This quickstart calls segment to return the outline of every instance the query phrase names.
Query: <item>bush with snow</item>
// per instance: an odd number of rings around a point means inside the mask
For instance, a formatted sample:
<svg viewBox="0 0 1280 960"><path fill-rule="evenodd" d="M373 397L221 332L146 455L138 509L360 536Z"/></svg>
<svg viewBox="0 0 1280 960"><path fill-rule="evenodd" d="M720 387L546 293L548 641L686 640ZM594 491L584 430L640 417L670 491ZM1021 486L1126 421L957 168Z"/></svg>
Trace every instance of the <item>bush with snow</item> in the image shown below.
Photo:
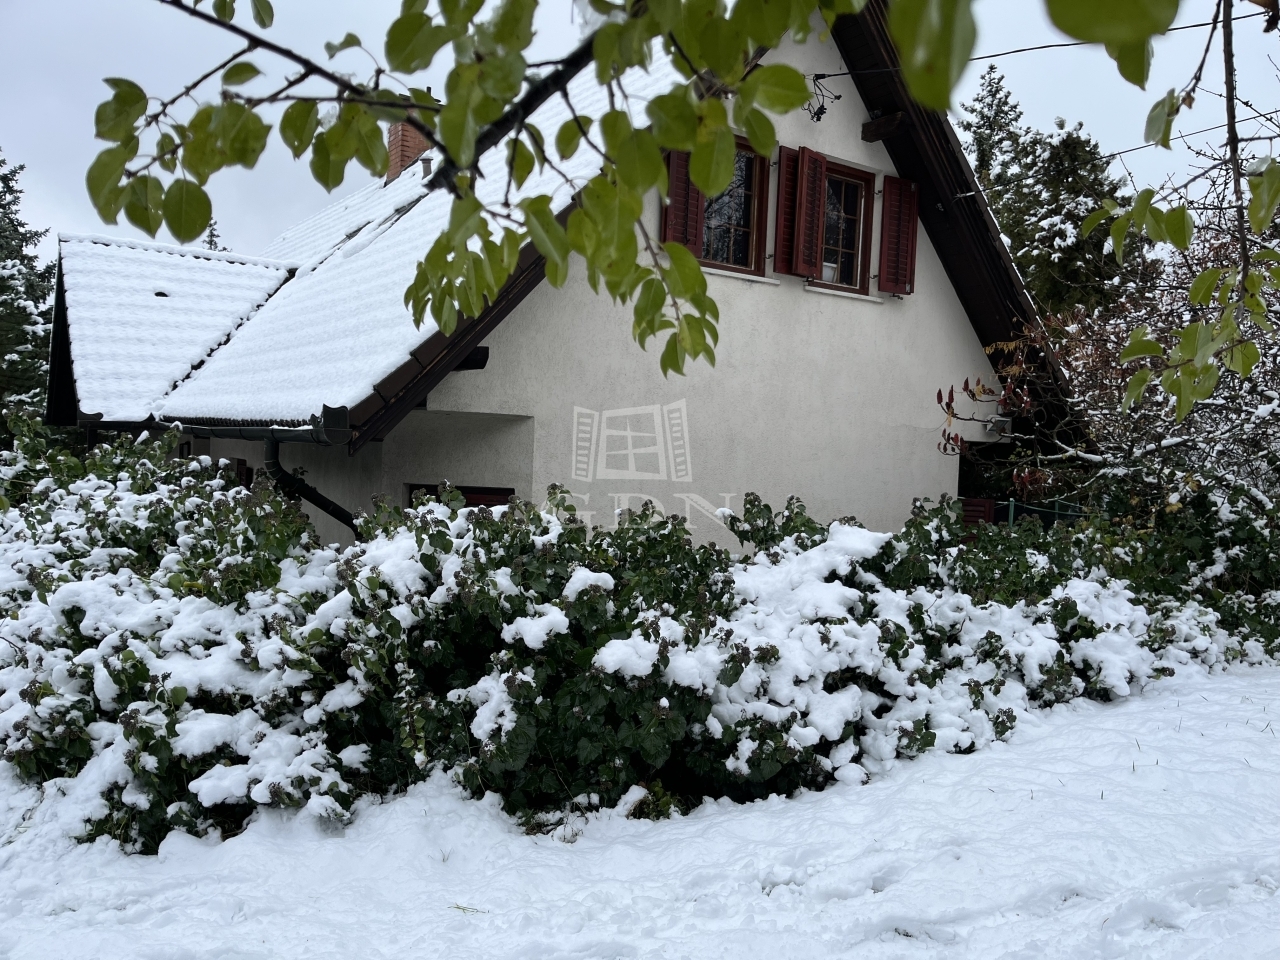
<svg viewBox="0 0 1280 960"><path fill-rule="evenodd" d="M15 447L0 463L0 750L82 837L113 836L129 849L153 851L169 830L233 832L258 806L287 806L342 820L361 794L387 794L445 768L476 796L492 790L531 827L553 824L570 811L614 804L643 783L650 816L715 795L744 799L864 778L928 748L967 752L1008 735L1024 711L1077 697L1116 698L1183 664L1265 659L1278 653L1276 517L1238 498L1191 504L1160 531L1096 519L1074 526L964 529L952 504L919 510L899 535L868 532L851 520L819 525L793 500L777 515L753 496L725 523L756 552L735 561L725 550L692 544L682 520L645 509L622 516L616 530L586 529L561 490L551 489L547 504L467 509L453 490L407 509L382 506L360 521L360 542L345 550L319 545L301 513L264 482L238 489L222 464L172 459L168 441L100 447L84 462L52 449L37 424L17 422Z"/></svg>

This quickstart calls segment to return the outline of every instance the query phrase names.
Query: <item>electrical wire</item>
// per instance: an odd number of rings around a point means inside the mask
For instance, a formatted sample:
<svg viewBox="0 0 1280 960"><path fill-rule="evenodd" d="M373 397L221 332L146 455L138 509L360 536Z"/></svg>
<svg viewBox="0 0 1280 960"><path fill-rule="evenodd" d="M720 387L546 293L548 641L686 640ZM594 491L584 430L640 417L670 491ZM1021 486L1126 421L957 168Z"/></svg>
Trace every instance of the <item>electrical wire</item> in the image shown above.
<svg viewBox="0 0 1280 960"><path fill-rule="evenodd" d="M1097 44L1081 41L1073 41L1032 46L972 57L968 61L975 62L996 59L1019 54L1044 50L1069 48L1085 46L1097 46ZM861 69L837 73L817 73L808 78L820 80L837 77L892 72L897 72L902 68L894 67ZM1209 27L1213 25L1212 20L1200 23L1190 24L1170 28L1166 33ZM1268 12L1254 13L1233 17L1232 22L1236 22L1266 16Z"/></svg>
<svg viewBox="0 0 1280 960"><path fill-rule="evenodd" d="M974 62L994 59L1034 51L1096 45L1088 42L1077 41L1041 45L1015 49L992 54L971 57L969 62ZM1202 28L1212 26L1214 21L1209 21L1200 23L1171 27L1166 33ZM1264 12L1241 15L1232 18L1232 23L1268 15Z"/></svg>

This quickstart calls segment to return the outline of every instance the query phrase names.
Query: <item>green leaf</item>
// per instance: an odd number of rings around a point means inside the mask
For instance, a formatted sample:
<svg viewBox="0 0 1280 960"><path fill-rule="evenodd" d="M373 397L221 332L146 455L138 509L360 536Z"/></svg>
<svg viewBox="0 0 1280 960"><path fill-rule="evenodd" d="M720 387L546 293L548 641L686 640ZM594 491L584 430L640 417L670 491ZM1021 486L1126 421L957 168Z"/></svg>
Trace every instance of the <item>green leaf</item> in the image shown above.
<svg viewBox="0 0 1280 960"><path fill-rule="evenodd" d="M274 12L272 4L269 0L251 0L251 9L253 18L258 27L264 29L268 29L273 25L274 19Z"/></svg>
<svg viewBox="0 0 1280 960"><path fill-rule="evenodd" d="M157 162L166 172L172 173L176 170L177 162L177 141L172 134L165 132L158 136L155 151Z"/></svg>
<svg viewBox="0 0 1280 960"><path fill-rule="evenodd" d="M550 198L545 195L522 200L519 204L525 214L525 225L536 248L546 260L548 281L555 287L563 286L566 280L570 245L565 231L550 210Z"/></svg>
<svg viewBox="0 0 1280 960"><path fill-rule="evenodd" d="M1162 357L1164 352L1160 344L1147 336L1148 328L1145 324L1132 331L1128 344L1118 357L1118 362L1122 365L1142 357Z"/></svg>
<svg viewBox="0 0 1280 960"><path fill-rule="evenodd" d="M227 86L237 86L248 82L261 75L261 71L253 63L246 61L240 61L227 68L222 77L222 85Z"/></svg>
<svg viewBox="0 0 1280 960"><path fill-rule="evenodd" d="M479 131L479 121L472 98L466 96L456 97L451 96L438 115L436 128L438 136L459 169L468 169L475 160L475 141Z"/></svg>
<svg viewBox="0 0 1280 960"><path fill-rule="evenodd" d="M716 75L732 82L741 76L749 53L746 34L741 23L733 18L712 17L703 26L697 35L701 56Z"/></svg>
<svg viewBox="0 0 1280 960"><path fill-rule="evenodd" d="M1154 197L1155 190L1147 188L1138 193L1130 210L1131 222L1136 226L1142 225L1145 221L1147 212Z"/></svg>
<svg viewBox="0 0 1280 960"><path fill-rule="evenodd" d="M1243 341L1232 346L1225 350L1222 355L1224 363L1228 369L1234 372L1243 379L1248 378L1252 370L1260 359L1260 352L1256 344L1251 341Z"/></svg>
<svg viewBox="0 0 1280 960"><path fill-rule="evenodd" d="M593 120L589 117L579 116L563 123L556 135L556 146L559 156L563 159L568 159L576 153L584 133L589 131Z"/></svg>
<svg viewBox="0 0 1280 960"><path fill-rule="evenodd" d="M1082 237L1088 237L1112 212L1105 208L1093 211L1081 224L1081 233Z"/></svg>
<svg viewBox="0 0 1280 960"><path fill-rule="evenodd" d="M164 222L163 207L165 192L163 183L157 177L147 176L140 176L133 179L125 189L124 212L129 222L154 238Z"/></svg>
<svg viewBox="0 0 1280 960"><path fill-rule="evenodd" d="M1170 140L1173 122L1178 114L1180 104L1175 89L1170 89L1166 95L1155 103L1149 112L1144 131L1144 142L1156 144L1170 150Z"/></svg>
<svg viewBox="0 0 1280 960"><path fill-rule="evenodd" d="M740 86L738 95L751 105L783 115L807 104L813 95L803 75L793 67L783 64L771 64L758 67L750 73Z"/></svg>
<svg viewBox="0 0 1280 960"><path fill-rule="evenodd" d="M212 214L211 202L203 189L192 181L179 179L171 183L164 197L163 206L164 221L170 232L180 243L186 243L201 237L208 227Z"/></svg>
<svg viewBox="0 0 1280 960"><path fill-rule="evenodd" d="M227 101L215 107L209 125L209 133L217 138L217 144L224 154L226 163L240 165L248 169L253 168L266 145L271 128L252 110L239 102Z"/></svg>
<svg viewBox="0 0 1280 960"><path fill-rule="evenodd" d="M86 186L91 200L101 219L106 223L115 224L124 198L124 189L119 185L127 164L136 154L137 141L133 140L128 144L110 147L100 152L91 165L86 175Z"/></svg>
<svg viewBox="0 0 1280 960"><path fill-rule="evenodd" d="M281 117L279 132L282 139L296 160L310 147L319 123L319 114L318 105L313 102L296 101L288 106Z"/></svg>
<svg viewBox="0 0 1280 960"><path fill-rule="evenodd" d="M647 106L646 112L652 124L652 131L659 144L665 148L686 151L692 150L698 134L698 114L688 98L687 91L682 88L677 92L667 93L654 98Z"/></svg>
<svg viewBox="0 0 1280 960"><path fill-rule="evenodd" d="M215 17L224 22L229 22L233 20L235 13L235 4L234 0L213 0L213 5L212 7Z"/></svg>
<svg viewBox="0 0 1280 960"><path fill-rule="evenodd" d="M666 193L666 170L661 149L651 132L645 129L632 132L628 145L616 162L616 168L619 176L623 183L642 194L661 182L663 193Z"/></svg>
<svg viewBox="0 0 1280 960"><path fill-rule="evenodd" d="M170 703L174 709L179 709L186 701L188 697L188 691L186 687L182 686L175 686L169 690L169 697Z"/></svg>
<svg viewBox="0 0 1280 960"><path fill-rule="evenodd" d="M329 59L333 59L338 53L347 49L361 46L361 39L355 34L349 31L339 42L325 42L324 48Z"/></svg>
<svg viewBox="0 0 1280 960"><path fill-rule="evenodd" d="M1224 272L1221 268L1211 268L1205 270L1198 275L1189 288L1189 300L1194 305L1208 305L1212 303L1213 293Z"/></svg>
<svg viewBox="0 0 1280 960"><path fill-rule="evenodd" d="M1165 217L1164 228L1169 241L1178 249L1183 251L1188 250L1194 236L1195 224L1193 218L1185 204L1169 210Z"/></svg>
<svg viewBox="0 0 1280 960"><path fill-rule="evenodd" d="M1150 206L1147 211L1144 224L1144 228L1148 236L1155 242L1168 242L1169 238L1167 230L1167 217L1166 212L1155 206Z"/></svg>
<svg viewBox="0 0 1280 960"><path fill-rule="evenodd" d="M1115 44L1131 44L1145 41L1153 35L1165 33L1174 21L1179 7L1179 0L1045 0L1051 20L1061 30L1076 39L1092 43Z"/></svg>
<svg viewBox="0 0 1280 960"><path fill-rule="evenodd" d="M753 109L745 115L743 125L749 141L754 151L764 157L770 157L777 142L775 128L769 117L757 109Z"/></svg>
<svg viewBox="0 0 1280 960"><path fill-rule="evenodd" d="M508 140L508 155L507 162L516 186L521 187L532 172L535 162L534 154L523 141L517 138Z"/></svg>
<svg viewBox="0 0 1280 960"><path fill-rule="evenodd" d="M381 128L368 109L357 108L350 127L348 136L354 141L355 147L354 158L372 174L376 176L384 176L388 168L389 158L385 138Z"/></svg>
<svg viewBox="0 0 1280 960"><path fill-rule="evenodd" d="M1268 157L1265 168L1261 176L1249 176L1250 197L1248 207L1248 214L1251 226L1255 234L1261 235L1269 228L1275 216L1277 206L1280 202L1280 165Z"/></svg>
<svg viewBox="0 0 1280 960"><path fill-rule="evenodd" d="M902 74L913 97L924 106L946 111L950 105L951 93L972 54L976 33L970 0L894 0L889 10L889 28L900 55Z"/></svg>
<svg viewBox="0 0 1280 960"><path fill-rule="evenodd" d="M1132 407L1139 403L1153 375L1153 370L1144 367L1136 372L1129 380L1121 406L1121 412L1126 412Z"/></svg>
<svg viewBox="0 0 1280 960"><path fill-rule="evenodd" d="M332 154L328 139L325 135L314 138L310 168L315 180L330 193L343 182L345 175L345 168L351 157L337 157Z"/></svg>
<svg viewBox="0 0 1280 960"><path fill-rule="evenodd" d="M692 151L689 163L689 173L691 181L708 197L718 197L729 185L733 178L737 148L735 138L726 125L716 131L710 141L699 140Z"/></svg>
<svg viewBox="0 0 1280 960"><path fill-rule="evenodd" d="M1107 53L1116 63L1122 78L1144 90L1149 77L1153 51L1150 39L1129 43L1107 44L1105 48Z"/></svg>
<svg viewBox="0 0 1280 960"><path fill-rule="evenodd" d="M115 91L112 97L98 106L95 112L95 135L100 139L117 142L123 142L134 136L136 123L144 115L148 101L144 90L133 82L119 78L107 78L104 82Z"/></svg>
<svg viewBox="0 0 1280 960"><path fill-rule="evenodd" d="M692 253L684 245L673 242L663 243L663 249L667 254L671 265L663 272L670 292L679 299L688 301L697 295L705 295L707 287L705 277L700 266Z"/></svg>
<svg viewBox="0 0 1280 960"><path fill-rule="evenodd" d="M1130 216L1126 214L1116 218L1111 227L1110 234L1113 244L1113 250L1118 264L1123 264L1123 250L1126 236L1130 222Z"/></svg>
<svg viewBox="0 0 1280 960"><path fill-rule="evenodd" d="M455 32L447 27L435 25L429 16L414 13L402 16L393 22L387 33L385 50L388 66L396 72L413 73L429 67L440 48L453 39Z"/></svg>
<svg viewBox="0 0 1280 960"><path fill-rule="evenodd" d="M660 369L664 376L672 372L683 376L683 367L684 355L679 343L678 334L672 334L668 339L660 358Z"/></svg>

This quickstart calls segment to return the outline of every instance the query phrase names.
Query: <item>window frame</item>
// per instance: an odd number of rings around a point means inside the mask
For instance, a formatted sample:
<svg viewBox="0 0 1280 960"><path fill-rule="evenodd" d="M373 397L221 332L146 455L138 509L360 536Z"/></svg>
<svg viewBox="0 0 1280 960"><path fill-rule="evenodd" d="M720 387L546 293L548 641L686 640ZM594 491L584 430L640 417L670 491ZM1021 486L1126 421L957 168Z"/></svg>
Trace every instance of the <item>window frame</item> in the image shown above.
<svg viewBox="0 0 1280 960"><path fill-rule="evenodd" d="M806 284L818 288L846 292L866 296L870 296L871 272L871 253L873 234L877 175L873 172L860 169L834 161L826 157L826 177L859 183L862 187L862 208L859 214L861 237L859 272L861 283L855 286L808 278L804 278ZM826 218L824 214L820 226L819 247L825 253L825 234ZM824 211L826 184L824 180Z"/></svg>
<svg viewBox="0 0 1280 960"><path fill-rule="evenodd" d="M766 263L771 161L756 152L745 137L735 135L735 144L739 152L747 153L755 161L754 182L758 185L752 206L751 242L752 248L752 264L746 267L705 259L701 255L701 247L705 242L706 229L705 218L706 204L711 200L699 191L703 205L703 215L699 223L699 249L690 251L703 267L718 271L764 277L766 270ZM663 210L660 219L660 236L663 243L673 238L667 237L667 219ZM672 153L668 153L668 173L671 169L670 158ZM690 189L697 189L690 180Z"/></svg>

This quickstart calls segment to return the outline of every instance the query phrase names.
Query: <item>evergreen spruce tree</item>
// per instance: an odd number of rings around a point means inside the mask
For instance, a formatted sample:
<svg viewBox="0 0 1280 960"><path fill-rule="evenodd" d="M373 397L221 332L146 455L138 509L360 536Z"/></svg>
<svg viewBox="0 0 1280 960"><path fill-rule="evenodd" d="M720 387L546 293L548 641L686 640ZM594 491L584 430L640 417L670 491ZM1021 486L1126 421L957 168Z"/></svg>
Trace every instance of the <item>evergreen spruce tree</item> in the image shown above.
<svg viewBox="0 0 1280 960"><path fill-rule="evenodd" d="M1079 237L1079 224L1108 197L1123 200L1123 180L1110 174L1101 146L1083 131L1081 123L1069 128L1060 118L1054 130L1046 133L1022 124L1022 112L994 64L983 74L977 97L963 106L969 117L959 121L979 181L1031 295L1046 316L1063 314L1079 306L1087 315L1115 302L1122 294L1124 283L1144 268L1140 258L1127 258L1123 269L1107 251L1107 232L1098 229L1086 240Z"/></svg>
<svg viewBox="0 0 1280 960"><path fill-rule="evenodd" d="M0 414L0 435L7 434L3 422L10 414L21 411L43 414L48 368L49 333L51 326L51 302L55 272L55 264L40 265L33 249L48 231L32 230L18 215L22 192L17 186L24 166L9 167L0 153Z"/></svg>
<svg viewBox="0 0 1280 960"><path fill-rule="evenodd" d="M217 252L229 252L229 248L221 245L221 236L217 229L217 221L214 219L211 221L203 241L203 245L206 249Z"/></svg>

